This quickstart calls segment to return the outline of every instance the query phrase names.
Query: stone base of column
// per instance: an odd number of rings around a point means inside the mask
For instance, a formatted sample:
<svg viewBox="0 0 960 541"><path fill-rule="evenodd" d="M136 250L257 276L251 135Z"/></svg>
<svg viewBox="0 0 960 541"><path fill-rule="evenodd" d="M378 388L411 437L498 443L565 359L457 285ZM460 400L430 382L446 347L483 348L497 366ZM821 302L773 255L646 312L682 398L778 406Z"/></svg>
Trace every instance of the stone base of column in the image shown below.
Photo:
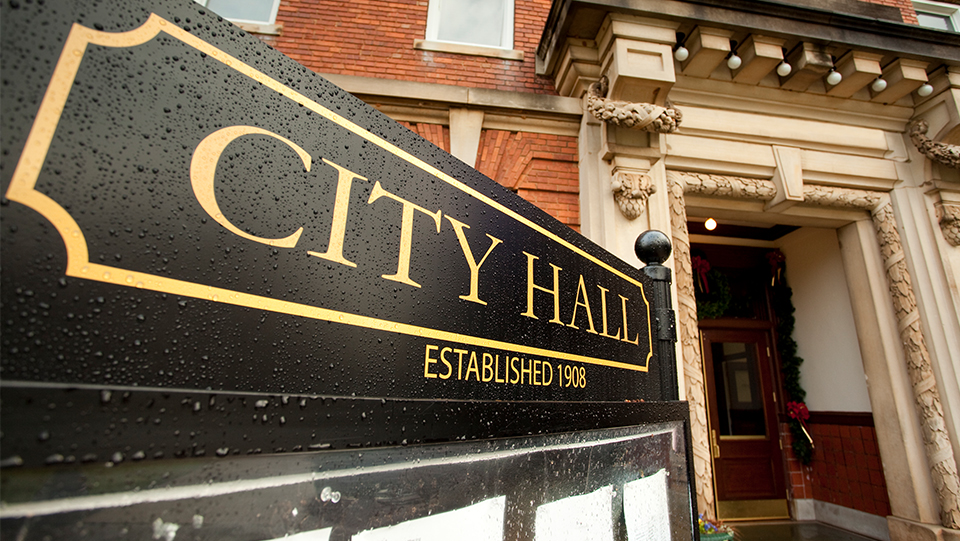
<svg viewBox="0 0 960 541"><path fill-rule="evenodd" d="M956 530L944 527L937 524L931 524L912 521L898 517L888 516L887 520L890 532L891 541L960 541L960 530Z"/></svg>

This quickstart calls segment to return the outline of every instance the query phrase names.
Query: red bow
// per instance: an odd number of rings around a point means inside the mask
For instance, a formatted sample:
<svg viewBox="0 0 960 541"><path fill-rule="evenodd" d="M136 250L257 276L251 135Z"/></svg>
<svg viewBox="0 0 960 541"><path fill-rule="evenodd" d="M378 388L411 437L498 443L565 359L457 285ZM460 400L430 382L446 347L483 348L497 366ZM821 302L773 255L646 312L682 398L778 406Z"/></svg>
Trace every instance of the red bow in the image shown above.
<svg viewBox="0 0 960 541"><path fill-rule="evenodd" d="M709 294L709 289L707 283L707 273L710 271L711 267L707 260L698 256L693 256L691 259L691 264L697 284L704 293Z"/></svg>
<svg viewBox="0 0 960 541"><path fill-rule="evenodd" d="M791 401L786 404L787 409L787 413L789 417L798 421L804 434L809 441L812 447L814 446L812 438L807 430L805 422L809 419L810 415L809 411L805 403L801 402Z"/></svg>
<svg viewBox="0 0 960 541"><path fill-rule="evenodd" d="M766 257L771 268L771 286L776 285L781 280L782 276L781 276L785 261L785 257L783 253L777 250L766 253Z"/></svg>

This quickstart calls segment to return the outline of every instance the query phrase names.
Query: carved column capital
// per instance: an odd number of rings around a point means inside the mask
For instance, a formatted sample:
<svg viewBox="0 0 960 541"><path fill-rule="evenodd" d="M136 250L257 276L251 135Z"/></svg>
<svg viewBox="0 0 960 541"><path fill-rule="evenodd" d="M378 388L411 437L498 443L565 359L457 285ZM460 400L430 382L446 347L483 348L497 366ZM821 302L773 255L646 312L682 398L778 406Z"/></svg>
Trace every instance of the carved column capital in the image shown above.
<svg viewBox="0 0 960 541"><path fill-rule="evenodd" d="M960 203L942 201L938 201L934 206L939 224L944 237L951 246L960 246Z"/></svg>
<svg viewBox="0 0 960 541"><path fill-rule="evenodd" d="M628 219L633 220L643 214L647 200L657 190L648 174L639 171L615 170L611 186L615 200L622 214Z"/></svg>

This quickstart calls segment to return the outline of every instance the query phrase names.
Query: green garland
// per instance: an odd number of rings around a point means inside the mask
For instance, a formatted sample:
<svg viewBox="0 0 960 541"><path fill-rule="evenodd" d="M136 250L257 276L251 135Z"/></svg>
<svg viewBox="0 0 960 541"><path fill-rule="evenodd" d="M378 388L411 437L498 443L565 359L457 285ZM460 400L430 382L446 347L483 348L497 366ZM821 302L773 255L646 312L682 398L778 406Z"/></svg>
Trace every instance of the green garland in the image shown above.
<svg viewBox="0 0 960 541"><path fill-rule="evenodd" d="M806 393L800 383L800 368L804 360L797 355L797 344L792 337L795 326L794 307L792 301L792 290L786 283L784 276L784 257L780 251L769 252L767 259L771 265L772 306L776 323L775 327L778 353L781 361L782 379L786 398L785 403L794 402L803 405ZM697 261L695 266L710 270L704 274L707 284L698 284L699 278L695 276L695 294L698 320L723 317L730 307L732 298L728 280L722 272ZM792 447L795 456L802 464L807 465L811 462L813 447L799 419L789 418L788 425L793 438Z"/></svg>
<svg viewBox="0 0 960 541"><path fill-rule="evenodd" d="M778 349L781 362L783 386L787 395L786 402L804 403L806 393L800 383L800 367L804 360L797 355L797 344L792 337L795 326L794 307L792 301L792 290L780 275L780 268L773 270L772 305L775 318ZM793 438L792 447L795 456L803 465L810 465L813 448L799 420L791 418L788 423ZM782 265L782 254L779 261Z"/></svg>

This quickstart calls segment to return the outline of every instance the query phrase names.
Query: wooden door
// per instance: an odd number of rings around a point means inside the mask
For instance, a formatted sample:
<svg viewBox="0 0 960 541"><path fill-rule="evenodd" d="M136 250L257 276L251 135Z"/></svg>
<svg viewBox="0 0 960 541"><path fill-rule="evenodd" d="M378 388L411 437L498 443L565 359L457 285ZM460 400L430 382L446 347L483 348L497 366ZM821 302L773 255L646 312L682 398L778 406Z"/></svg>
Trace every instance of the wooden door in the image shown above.
<svg viewBox="0 0 960 541"><path fill-rule="evenodd" d="M769 331L752 329L703 329L702 333L704 363L708 397L708 404L718 512L722 518L768 518L787 515L786 491L778 428L775 387L772 369Z"/></svg>

